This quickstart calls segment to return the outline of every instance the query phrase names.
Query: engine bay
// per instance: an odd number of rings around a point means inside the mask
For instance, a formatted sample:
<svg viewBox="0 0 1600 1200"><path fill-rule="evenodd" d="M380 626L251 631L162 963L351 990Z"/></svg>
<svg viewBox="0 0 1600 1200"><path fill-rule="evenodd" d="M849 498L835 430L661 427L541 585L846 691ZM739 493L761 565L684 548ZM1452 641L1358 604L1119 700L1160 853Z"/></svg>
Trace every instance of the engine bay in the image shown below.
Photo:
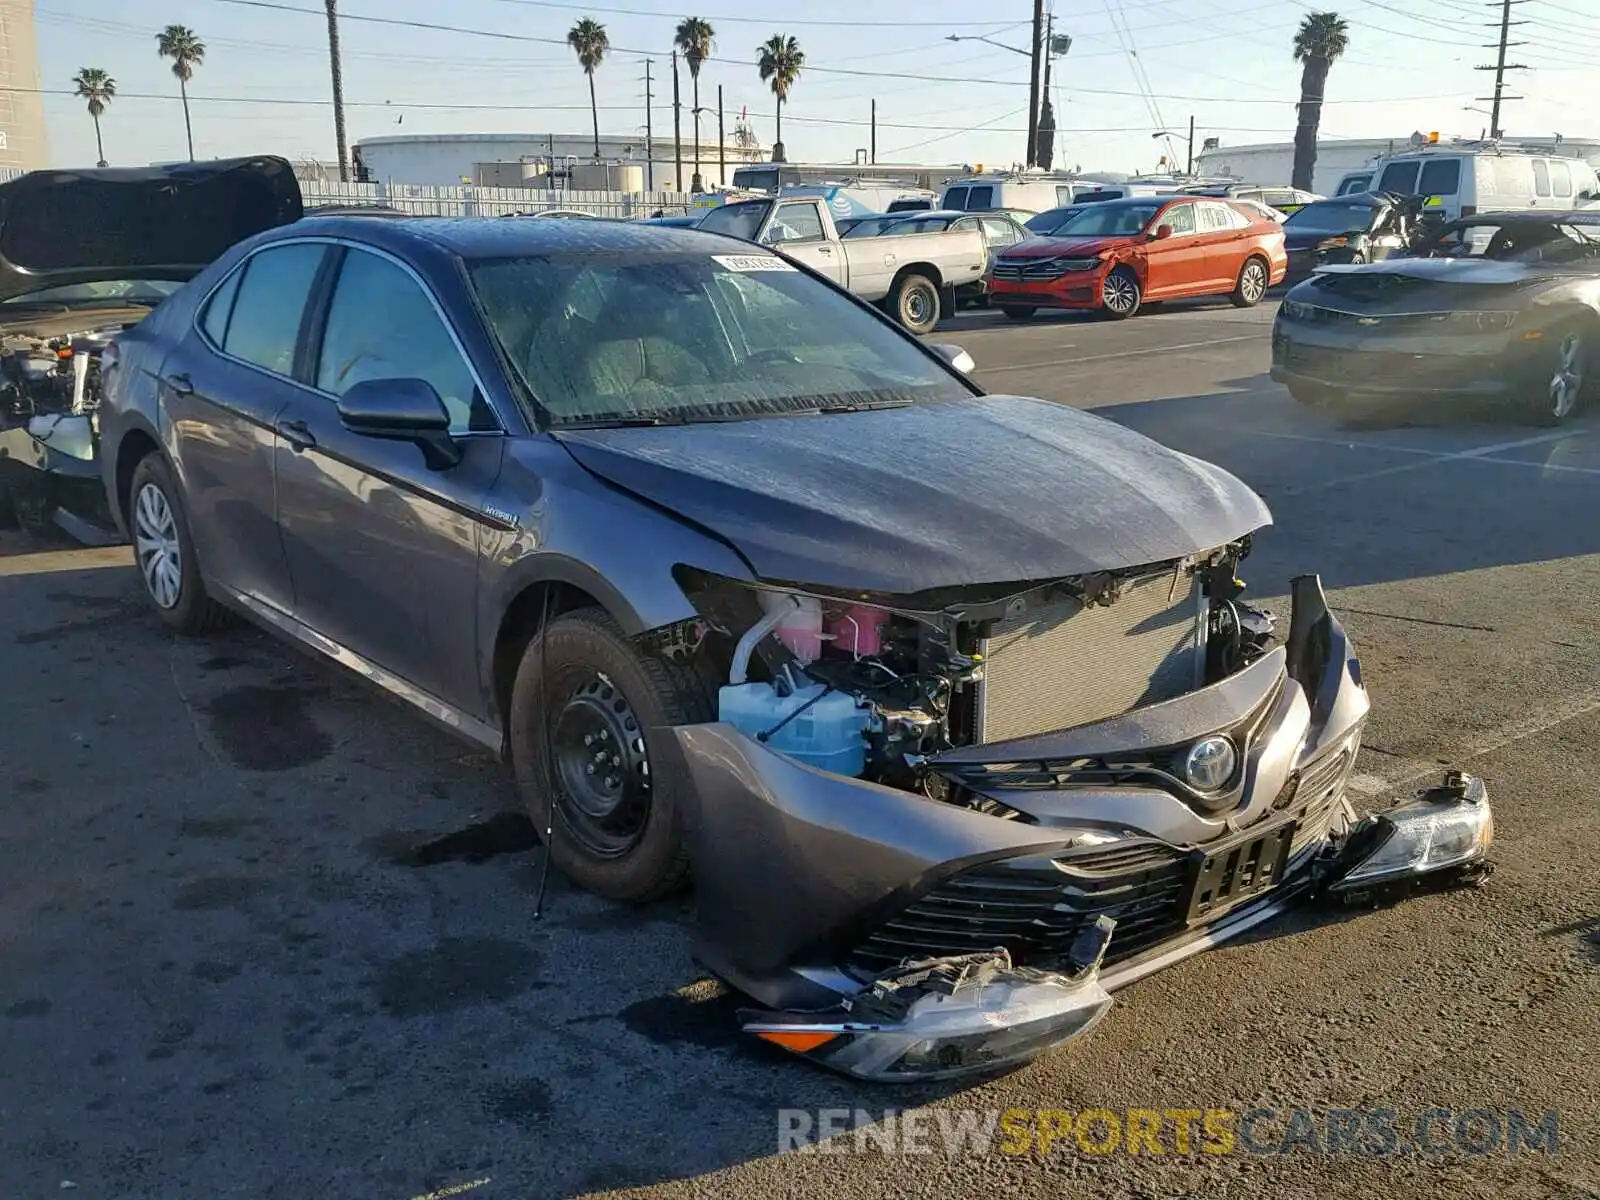
<svg viewBox="0 0 1600 1200"><path fill-rule="evenodd" d="M1250 665L1271 647L1272 615L1243 603L1236 567L1249 552L1249 536L1209 552L1123 571L1030 584L953 589L910 596L845 595L740 582L686 571L681 580L702 618L656 633L656 653L696 656L724 681L718 692L718 717L764 745L810 766L973 807L994 806L930 768L928 761L945 750L984 742L984 709L996 707L1003 653L1005 686L1014 692L1031 671L1043 688L1093 693L1099 681L1118 670L1116 659L1132 658L1132 687L1091 697L1080 712L1098 720L1218 681ZM1051 661L1046 650L1076 628L1090 630L1091 641L1061 645ZM1093 640L1109 619L1114 640ZM1126 612L1122 627L1103 610ZM1140 591L1154 598L1140 609Z"/></svg>

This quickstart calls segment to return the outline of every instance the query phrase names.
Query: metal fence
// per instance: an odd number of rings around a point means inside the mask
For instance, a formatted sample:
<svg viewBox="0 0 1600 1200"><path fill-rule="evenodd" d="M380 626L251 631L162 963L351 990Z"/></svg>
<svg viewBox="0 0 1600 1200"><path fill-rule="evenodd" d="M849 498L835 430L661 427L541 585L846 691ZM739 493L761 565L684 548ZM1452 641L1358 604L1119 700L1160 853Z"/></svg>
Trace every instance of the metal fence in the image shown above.
<svg viewBox="0 0 1600 1200"><path fill-rule="evenodd" d="M693 198L691 194L664 192L634 193L607 191L459 186L452 187L374 183L346 183L301 179L300 184L305 207L381 205L416 215L437 216L501 216L514 213L532 213L557 209L580 210L597 217L632 218L682 214L691 211Z"/></svg>

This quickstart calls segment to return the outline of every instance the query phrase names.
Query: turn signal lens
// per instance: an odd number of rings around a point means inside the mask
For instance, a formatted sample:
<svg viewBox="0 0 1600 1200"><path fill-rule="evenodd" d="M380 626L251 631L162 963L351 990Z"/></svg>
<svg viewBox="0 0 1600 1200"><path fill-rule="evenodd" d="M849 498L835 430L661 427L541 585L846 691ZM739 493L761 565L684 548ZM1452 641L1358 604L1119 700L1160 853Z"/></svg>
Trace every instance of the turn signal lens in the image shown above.
<svg viewBox="0 0 1600 1200"><path fill-rule="evenodd" d="M837 1032L819 1031L804 1031L761 1030L757 1031L757 1036L772 1043L798 1053L807 1053L841 1036Z"/></svg>

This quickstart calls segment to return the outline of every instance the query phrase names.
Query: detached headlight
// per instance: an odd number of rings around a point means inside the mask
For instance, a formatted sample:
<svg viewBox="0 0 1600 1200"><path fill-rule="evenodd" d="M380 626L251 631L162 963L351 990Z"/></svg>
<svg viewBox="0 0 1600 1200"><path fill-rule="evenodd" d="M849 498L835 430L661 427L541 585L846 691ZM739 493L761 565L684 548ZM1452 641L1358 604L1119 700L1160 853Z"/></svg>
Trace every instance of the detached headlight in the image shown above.
<svg viewBox="0 0 1600 1200"><path fill-rule="evenodd" d="M1473 863L1486 857L1493 835L1492 815L1482 781L1471 775L1451 773L1442 787L1431 789L1414 801L1370 818L1354 830L1346 850L1352 865L1329 885L1329 890L1338 894L1376 885L1398 883Z"/></svg>

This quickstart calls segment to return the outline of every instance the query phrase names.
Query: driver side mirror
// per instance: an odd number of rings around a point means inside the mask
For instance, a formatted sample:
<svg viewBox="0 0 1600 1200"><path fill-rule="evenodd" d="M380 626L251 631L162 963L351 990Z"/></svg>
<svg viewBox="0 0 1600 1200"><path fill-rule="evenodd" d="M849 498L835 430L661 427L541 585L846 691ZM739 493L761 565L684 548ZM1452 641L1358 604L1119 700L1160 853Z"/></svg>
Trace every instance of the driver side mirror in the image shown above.
<svg viewBox="0 0 1600 1200"><path fill-rule="evenodd" d="M337 401L336 405L343 427L361 436L413 442L421 449L427 466L434 471L446 469L460 462L463 453L449 434L450 416L437 392L427 381L416 378L365 379L351 386Z"/></svg>
<svg viewBox="0 0 1600 1200"><path fill-rule="evenodd" d="M1164 223L1156 228L1153 235L1153 240L1165 240L1173 236L1173 228L1170 224Z"/></svg>

